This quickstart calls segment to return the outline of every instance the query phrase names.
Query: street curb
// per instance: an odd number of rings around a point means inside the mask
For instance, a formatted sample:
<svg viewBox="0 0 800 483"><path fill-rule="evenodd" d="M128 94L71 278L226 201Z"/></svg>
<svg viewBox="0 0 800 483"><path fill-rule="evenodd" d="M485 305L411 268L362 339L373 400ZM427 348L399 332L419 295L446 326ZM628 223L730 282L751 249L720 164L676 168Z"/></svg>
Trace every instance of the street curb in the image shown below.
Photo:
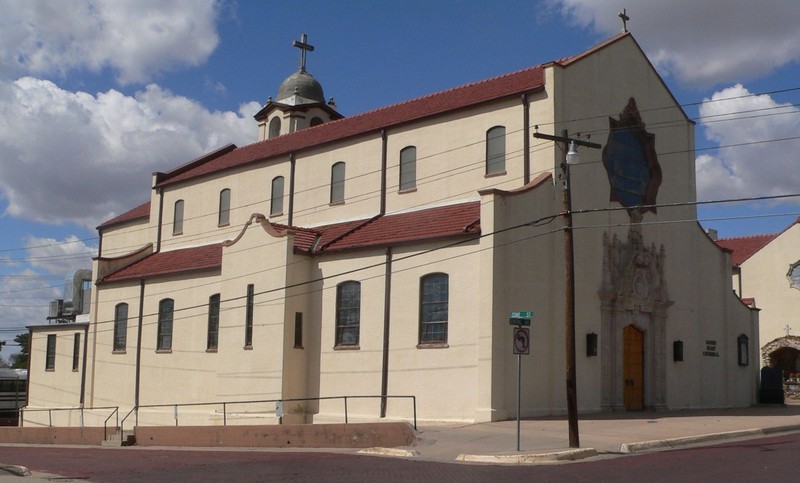
<svg viewBox="0 0 800 483"><path fill-rule="evenodd" d="M31 476L31 472L27 467L15 465L10 465L0 464L0 471L4 471L12 474L16 476L24 477Z"/></svg>
<svg viewBox="0 0 800 483"><path fill-rule="evenodd" d="M357 454L364 454L377 455L397 457L412 457L419 456L419 452L415 451L394 448L375 447L371 448L366 448L358 451Z"/></svg>
<svg viewBox="0 0 800 483"><path fill-rule="evenodd" d="M456 457L457 461L480 463L511 464L527 464L543 462L572 461L596 456L599 453L593 448L583 448L556 452L533 454L505 455L484 455L462 454Z"/></svg>
<svg viewBox="0 0 800 483"><path fill-rule="evenodd" d="M759 428L701 435L631 443L623 443L620 447L620 452L630 454L644 452L652 450L675 448L690 445L744 437L761 436L778 433L800 430L800 425L788 425L775 427L759 429Z"/></svg>

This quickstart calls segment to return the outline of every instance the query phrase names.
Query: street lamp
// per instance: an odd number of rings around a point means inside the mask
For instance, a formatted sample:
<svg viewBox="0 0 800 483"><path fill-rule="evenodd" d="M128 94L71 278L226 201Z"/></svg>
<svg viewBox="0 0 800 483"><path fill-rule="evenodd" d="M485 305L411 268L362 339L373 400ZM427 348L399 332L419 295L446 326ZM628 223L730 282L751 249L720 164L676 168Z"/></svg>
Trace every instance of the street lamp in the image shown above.
<svg viewBox="0 0 800 483"><path fill-rule="evenodd" d="M579 163L578 145L596 149L601 148L599 144L567 137L567 132L562 136L547 135L539 133L537 129L533 136L539 139L546 139L561 143L568 147L562 167L563 174L564 234L565 266L565 320L566 387L570 448L576 448L580 447L578 426L575 339L575 313L574 250L572 215L572 200L570 188L570 166Z"/></svg>

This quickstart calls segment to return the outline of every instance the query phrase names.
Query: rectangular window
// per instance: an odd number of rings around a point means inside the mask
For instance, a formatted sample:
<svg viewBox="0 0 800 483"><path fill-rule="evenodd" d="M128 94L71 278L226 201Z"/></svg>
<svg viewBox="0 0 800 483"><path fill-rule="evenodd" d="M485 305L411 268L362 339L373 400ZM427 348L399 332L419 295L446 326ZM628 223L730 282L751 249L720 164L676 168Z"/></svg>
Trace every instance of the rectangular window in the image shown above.
<svg viewBox="0 0 800 483"><path fill-rule="evenodd" d="M128 316L128 303L120 303L115 308L114 331L113 351L117 352L126 351L127 322Z"/></svg>
<svg viewBox="0 0 800 483"><path fill-rule="evenodd" d="M253 333L254 301L254 285L249 283L247 287L246 310L245 333L245 347L250 348L252 347Z"/></svg>
<svg viewBox="0 0 800 483"><path fill-rule="evenodd" d="M345 162L336 162L331 169L331 180L330 203L331 204L343 203L345 195Z"/></svg>
<svg viewBox="0 0 800 483"><path fill-rule="evenodd" d="M413 146L409 146L400 151L400 175L399 188L401 191L414 189L416 186L416 148Z"/></svg>
<svg viewBox="0 0 800 483"><path fill-rule="evenodd" d="M76 333L74 336L72 367L72 371L78 371L80 364L80 333Z"/></svg>
<svg viewBox="0 0 800 483"><path fill-rule="evenodd" d="M501 126L496 126L487 131L486 140L486 175L505 173L505 167L505 127Z"/></svg>
<svg viewBox="0 0 800 483"><path fill-rule="evenodd" d="M360 283L355 281L348 281L337 285L336 315L336 346L357 346L359 343L360 321Z"/></svg>
<svg viewBox="0 0 800 483"><path fill-rule="evenodd" d="M298 348L303 349L303 314L299 312L295 312L295 320L294 343L294 348Z"/></svg>
<svg viewBox="0 0 800 483"><path fill-rule="evenodd" d="M157 350L162 351L170 351L172 347L173 323L174 301L171 299L163 299L159 304L159 308L157 338Z"/></svg>
<svg viewBox="0 0 800 483"><path fill-rule="evenodd" d="M207 343L207 350L212 351L216 351L218 348L219 324L220 308L220 294L215 294L210 297L209 302L208 328Z"/></svg>
<svg viewBox="0 0 800 483"><path fill-rule="evenodd" d="M284 177L279 176L272 179L272 186L270 208L270 215L272 216L283 215L284 182Z"/></svg>
<svg viewBox="0 0 800 483"><path fill-rule="evenodd" d="M183 233L184 206L184 200L177 200L174 206L173 229L173 235L178 235Z"/></svg>
<svg viewBox="0 0 800 483"><path fill-rule="evenodd" d="M230 215L231 193L231 189L225 189L220 192L219 203L219 209L218 226L224 226L230 224Z"/></svg>
<svg viewBox="0 0 800 483"><path fill-rule="evenodd" d="M442 344L448 341L448 313L449 279L447 274L437 273L425 276L421 279L420 312L420 327L419 344Z"/></svg>
<svg viewBox="0 0 800 483"><path fill-rule="evenodd" d="M56 334L50 334L47 336L46 359L46 371L52 371L55 369L56 347Z"/></svg>

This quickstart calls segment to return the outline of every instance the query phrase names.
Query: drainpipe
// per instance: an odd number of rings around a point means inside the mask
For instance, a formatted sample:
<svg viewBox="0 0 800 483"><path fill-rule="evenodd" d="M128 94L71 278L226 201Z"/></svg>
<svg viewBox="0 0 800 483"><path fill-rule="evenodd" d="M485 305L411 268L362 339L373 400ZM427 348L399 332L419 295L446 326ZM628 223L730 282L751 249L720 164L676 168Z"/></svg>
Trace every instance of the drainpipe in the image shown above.
<svg viewBox="0 0 800 483"><path fill-rule="evenodd" d="M89 324L87 324L84 330L83 355L83 359L81 371L81 379L80 398L79 402L81 407L84 407L85 396L86 378L87 351L88 346L88 342Z"/></svg>
<svg viewBox="0 0 800 483"><path fill-rule="evenodd" d="M289 157L290 161L290 171L289 192L289 196L288 219L287 223L289 226L293 226L294 195L295 185L295 176L296 162L294 153L291 153Z"/></svg>
<svg viewBox="0 0 800 483"><path fill-rule="evenodd" d="M157 229L157 236L156 253L160 252L162 235L163 212L164 202L164 193L163 189L158 189L159 197L159 209Z"/></svg>
<svg viewBox="0 0 800 483"><path fill-rule="evenodd" d="M530 107L527 94L522 94L523 114L523 147L524 155L523 153L524 173L524 185L527 185L530 181L531 174L530 169Z"/></svg>
<svg viewBox="0 0 800 483"><path fill-rule="evenodd" d="M384 215L386 212L387 179L387 133L384 128L381 132L382 145L381 160L381 184L380 207L380 215Z"/></svg>
<svg viewBox="0 0 800 483"><path fill-rule="evenodd" d="M385 277L384 310L383 331L383 342L382 363L381 386L381 399L380 418L386 418L388 383L389 349L390 317L391 309L390 305L391 297L392 265L392 247L386 247Z"/></svg>
<svg viewBox="0 0 800 483"><path fill-rule="evenodd" d="M138 423L138 408L140 401L140 382L141 360L142 339L143 321L144 298L145 284L145 279L140 280L139 310L137 334L135 380L135 395L134 406L136 410L137 425Z"/></svg>

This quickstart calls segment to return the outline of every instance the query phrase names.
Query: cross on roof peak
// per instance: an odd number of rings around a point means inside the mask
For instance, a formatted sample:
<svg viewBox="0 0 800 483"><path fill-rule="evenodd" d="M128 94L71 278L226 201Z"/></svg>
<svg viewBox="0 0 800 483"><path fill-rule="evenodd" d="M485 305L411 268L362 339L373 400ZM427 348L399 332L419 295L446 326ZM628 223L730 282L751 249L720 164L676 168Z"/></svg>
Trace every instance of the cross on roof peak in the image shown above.
<svg viewBox="0 0 800 483"><path fill-rule="evenodd" d="M786 332L786 336L789 337L790 335L791 329L792 331L791 327L787 324L784 328L784 329Z"/></svg>
<svg viewBox="0 0 800 483"><path fill-rule="evenodd" d="M618 17L622 20L623 26L622 31L623 33L627 33L628 31L627 27L627 23L630 19L626 12L626 9L622 9L624 10L618 14Z"/></svg>
<svg viewBox="0 0 800 483"><path fill-rule="evenodd" d="M301 35L301 41L293 41L292 46L299 48L301 50L300 59L300 71L305 72L306 68L306 52L314 51L314 46L307 42L307 36L305 33Z"/></svg>

